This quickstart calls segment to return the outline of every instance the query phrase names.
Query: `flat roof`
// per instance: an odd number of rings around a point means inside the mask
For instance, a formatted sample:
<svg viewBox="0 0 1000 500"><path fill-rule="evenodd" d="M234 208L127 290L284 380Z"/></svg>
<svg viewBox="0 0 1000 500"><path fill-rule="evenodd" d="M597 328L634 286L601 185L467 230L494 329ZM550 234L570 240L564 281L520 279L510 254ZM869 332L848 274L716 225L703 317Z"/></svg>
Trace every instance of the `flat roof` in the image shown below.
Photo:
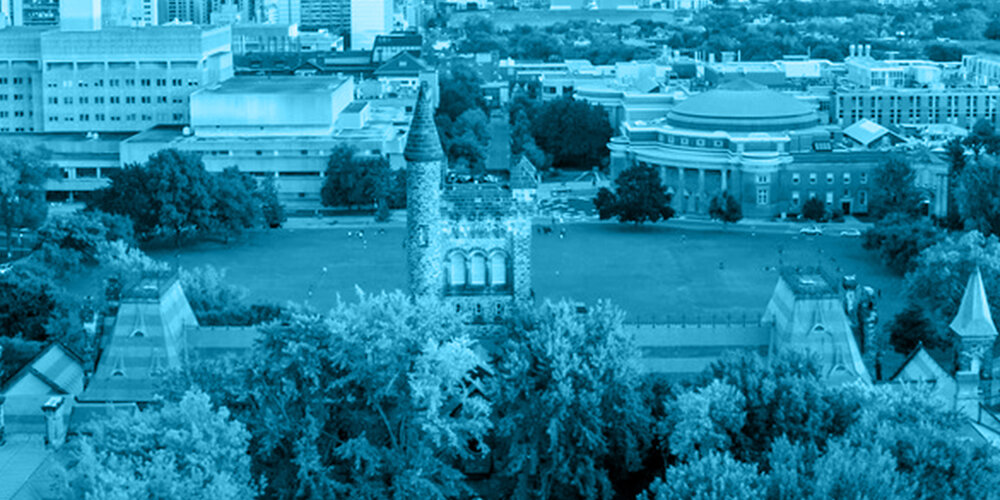
<svg viewBox="0 0 1000 500"><path fill-rule="evenodd" d="M366 101L352 101L344 110L345 113L355 113L359 112L370 104Z"/></svg>
<svg viewBox="0 0 1000 500"><path fill-rule="evenodd" d="M337 77L324 77L320 76L307 78L296 76L241 76L229 79L212 87L202 90L201 93L222 94L250 94L254 93L283 94L327 93L338 88L346 82L347 78Z"/></svg>
<svg viewBox="0 0 1000 500"><path fill-rule="evenodd" d="M134 143L159 143L168 142L183 135L182 132L183 128L178 126L156 126L127 138L127 142Z"/></svg>

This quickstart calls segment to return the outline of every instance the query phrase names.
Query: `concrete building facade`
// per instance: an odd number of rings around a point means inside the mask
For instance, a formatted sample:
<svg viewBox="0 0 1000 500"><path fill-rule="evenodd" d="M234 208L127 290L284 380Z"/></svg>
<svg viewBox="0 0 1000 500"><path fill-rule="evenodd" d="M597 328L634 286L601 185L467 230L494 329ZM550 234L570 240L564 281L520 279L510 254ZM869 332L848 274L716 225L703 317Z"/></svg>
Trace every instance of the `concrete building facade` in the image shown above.
<svg viewBox="0 0 1000 500"><path fill-rule="evenodd" d="M184 125L188 123L188 96L195 90L229 79L233 74L229 27L204 28L195 26L163 26L140 28L112 28L89 31L29 31L16 29L0 31L0 132L133 132L164 124Z"/></svg>
<svg viewBox="0 0 1000 500"><path fill-rule="evenodd" d="M950 124L969 129L979 120L985 119L997 126L1000 91L988 87L941 87L935 88L859 88L842 87L834 90L831 101L831 123L849 125L862 119L868 119L885 126L941 124Z"/></svg>

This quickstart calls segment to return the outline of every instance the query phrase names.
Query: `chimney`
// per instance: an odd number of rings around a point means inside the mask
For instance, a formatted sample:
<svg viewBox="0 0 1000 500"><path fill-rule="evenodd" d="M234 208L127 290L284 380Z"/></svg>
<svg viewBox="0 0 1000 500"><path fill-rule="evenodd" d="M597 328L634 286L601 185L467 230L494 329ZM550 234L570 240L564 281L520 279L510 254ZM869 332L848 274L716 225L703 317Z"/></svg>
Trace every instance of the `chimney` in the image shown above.
<svg viewBox="0 0 1000 500"><path fill-rule="evenodd" d="M714 64L715 62L715 55L716 54L712 53L708 55L708 60L709 64Z"/></svg>
<svg viewBox="0 0 1000 500"><path fill-rule="evenodd" d="M856 55L856 46L855 44L851 44L849 47L849 57L855 57Z"/></svg>
<svg viewBox="0 0 1000 500"><path fill-rule="evenodd" d="M869 44L867 45L865 45L865 57L871 57L871 45Z"/></svg>
<svg viewBox="0 0 1000 500"><path fill-rule="evenodd" d="M64 396L53 396L46 401L42 408L45 420L45 445L58 449L65 441L66 435L66 406Z"/></svg>

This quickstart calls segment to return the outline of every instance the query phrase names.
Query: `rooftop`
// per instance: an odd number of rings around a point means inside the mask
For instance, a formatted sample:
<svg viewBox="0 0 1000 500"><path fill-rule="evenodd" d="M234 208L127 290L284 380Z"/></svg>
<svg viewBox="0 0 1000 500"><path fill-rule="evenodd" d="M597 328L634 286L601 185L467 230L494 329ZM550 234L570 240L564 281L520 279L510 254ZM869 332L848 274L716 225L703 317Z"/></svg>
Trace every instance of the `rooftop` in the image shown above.
<svg viewBox="0 0 1000 500"><path fill-rule="evenodd" d="M299 95L305 93L317 93L322 94L327 93L338 88L346 82L346 78L336 77L311 77L307 78L291 76L265 76L261 77L251 76L234 77L202 91L203 93L222 94L282 94Z"/></svg>
<svg viewBox="0 0 1000 500"><path fill-rule="evenodd" d="M796 130L817 126L819 122L817 113L806 104L789 95L774 91L745 79L737 79L725 83L713 90L692 96L675 106L667 115L667 122L674 127L702 130L755 131Z"/></svg>
<svg viewBox="0 0 1000 500"><path fill-rule="evenodd" d="M823 269L816 267L786 267L780 269L780 276L788 285L797 296L822 297L834 296L838 295L837 284L837 280Z"/></svg>

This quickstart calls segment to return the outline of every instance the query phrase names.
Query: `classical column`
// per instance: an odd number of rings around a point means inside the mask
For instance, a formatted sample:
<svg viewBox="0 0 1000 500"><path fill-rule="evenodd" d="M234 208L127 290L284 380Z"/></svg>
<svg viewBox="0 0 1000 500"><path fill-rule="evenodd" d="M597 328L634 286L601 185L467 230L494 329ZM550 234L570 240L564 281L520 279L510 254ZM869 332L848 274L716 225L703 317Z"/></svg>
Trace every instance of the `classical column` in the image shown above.
<svg viewBox="0 0 1000 500"><path fill-rule="evenodd" d="M678 187L677 191L675 195L677 198L678 213L685 213L687 208L684 197L685 187L685 171L684 167L678 167Z"/></svg>
<svg viewBox="0 0 1000 500"><path fill-rule="evenodd" d="M727 191L728 189L727 180L728 168L724 165L720 171L721 177L721 191Z"/></svg>
<svg viewBox="0 0 1000 500"><path fill-rule="evenodd" d="M708 211L703 208L704 204L705 188L705 168L698 168L698 186L697 201L696 212Z"/></svg>

